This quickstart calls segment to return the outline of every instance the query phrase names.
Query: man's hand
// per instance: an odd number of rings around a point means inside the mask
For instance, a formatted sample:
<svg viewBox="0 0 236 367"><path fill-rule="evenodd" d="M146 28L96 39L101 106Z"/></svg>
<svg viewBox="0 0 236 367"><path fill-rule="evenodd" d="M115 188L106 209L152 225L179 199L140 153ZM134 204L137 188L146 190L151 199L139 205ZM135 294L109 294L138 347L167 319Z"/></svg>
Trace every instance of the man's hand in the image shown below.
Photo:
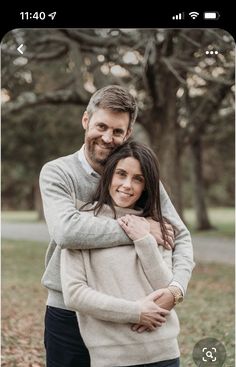
<svg viewBox="0 0 236 367"><path fill-rule="evenodd" d="M174 306L174 297L170 291L166 288L163 288L153 292L148 296L144 299L153 299L156 305L157 305L161 308L160 309L165 311L169 310L170 311ZM141 324L141 318L139 324L135 324L130 328L134 331L138 331L136 332L141 333L145 331L151 331L156 329L145 324ZM163 320L161 324L160 323L160 319L157 326L162 326ZM161 311L161 314L165 316L169 314L164 313Z"/></svg>
<svg viewBox="0 0 236 367"><path fill-rule="evenodd" d="M158 306L170 311L174 306L174 297L173 295L168 288L163 288L156 291L156 293L158 297L155 301L155 302Z"/></svg>
<svg viewBox="0 0 236 367"><path fill-rule="evenodd" d="M156 329L156 327L160 327L162 324L166 322L166 316L169 315L169 311L163 308L162 308L155 303L155 302L159 296L160 298L162 294L163 293L158 290L151 293L151 294L144 298L138 301L139 302L141 311L140 320L139 324L136 324L132 326L132 330L140 332L139 327L142 331L145 330L151 331Z"/></svg>
<svg viewBox="0 0 236 367"><path fill-rule="evenodd" d="M174 248L174 241L175 237L174 230L171 224L165 222L165 226L167 231L167 234L166 243L164 243L163 235L161 229L160 223L156 221L151 218L146 218L150 224L150 232L154 237L159 245L161 245L167 249L171 250L172 249Z"/></svg>

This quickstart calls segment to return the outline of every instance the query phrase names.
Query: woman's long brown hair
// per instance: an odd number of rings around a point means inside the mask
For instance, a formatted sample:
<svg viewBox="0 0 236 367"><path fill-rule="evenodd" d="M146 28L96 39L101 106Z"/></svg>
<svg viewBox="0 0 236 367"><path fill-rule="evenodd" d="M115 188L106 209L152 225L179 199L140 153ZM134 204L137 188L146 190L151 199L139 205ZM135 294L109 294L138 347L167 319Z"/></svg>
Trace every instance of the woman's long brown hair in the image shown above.
<svg viewBox="0 0 236 367"><path fill-rule="evenodd" d="M164 219L162 215L160 199L160 174L159 165L156 156L150 148L144 145L130 139L115 149L108 158L104 166L104 169L96 192L91 202L94 203L96 200L96 204L93 208L95 215L98 214L104 204L106 204L110 206L114 213L114 218L116 218L116 214L113 202L109 192L109 190L114 172L118 162L122 159L129 157L133 157L139 161L145 181L145 187L140 198L135 204L135 208L142 209L144 217L150 217L160 223L161 228L164 240L166 243L167 233L164 223ZM86 208L86 205L81 208Z"/></svg>

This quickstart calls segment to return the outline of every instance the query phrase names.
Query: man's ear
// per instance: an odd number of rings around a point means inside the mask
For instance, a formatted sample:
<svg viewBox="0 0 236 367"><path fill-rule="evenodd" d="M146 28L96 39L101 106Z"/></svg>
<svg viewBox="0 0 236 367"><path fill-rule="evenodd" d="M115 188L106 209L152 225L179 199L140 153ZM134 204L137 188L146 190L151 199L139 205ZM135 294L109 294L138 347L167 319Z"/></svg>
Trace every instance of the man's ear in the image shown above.
<svg viewBox="0 0 236 367"><path fill-rule="evenodd" d="M126 141L131 135L133 130L132 127L128 129L127 132L126 137L125 135L124 141Z"/></svg>
<svg viewBox="0 0 236 367"><path fill-rule="evenodd" d="M89 122L89 117L87 111L85 111L82 118L82 125L85 130L87 129Z"/></svg>

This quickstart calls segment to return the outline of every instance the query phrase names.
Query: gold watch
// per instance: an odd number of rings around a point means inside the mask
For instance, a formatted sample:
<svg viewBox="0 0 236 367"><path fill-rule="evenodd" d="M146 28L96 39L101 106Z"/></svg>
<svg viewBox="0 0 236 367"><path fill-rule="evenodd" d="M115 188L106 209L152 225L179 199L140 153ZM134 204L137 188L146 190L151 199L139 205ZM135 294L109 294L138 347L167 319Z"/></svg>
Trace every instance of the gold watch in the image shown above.
<svg viewBox="0 0 236 367"><path fill-rule="evenodd" d="M168 288L171 293L174 297L174 305L176 305L182 302L183 300L183 295L181 289L176 286L169 286Z"/></svg>

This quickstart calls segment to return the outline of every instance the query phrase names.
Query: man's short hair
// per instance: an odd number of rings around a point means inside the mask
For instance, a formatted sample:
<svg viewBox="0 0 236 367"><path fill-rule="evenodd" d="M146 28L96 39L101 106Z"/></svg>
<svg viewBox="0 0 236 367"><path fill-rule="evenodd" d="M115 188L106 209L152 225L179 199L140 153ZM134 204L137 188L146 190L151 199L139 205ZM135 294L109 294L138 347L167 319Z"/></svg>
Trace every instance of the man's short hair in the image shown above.
<svg viewBox="0 0 236 367"><path fill-rule="evenodd" d="M133 125L136 119L138 112L138 108L137 103L134 97L130 93L127 89L117 85L109 85L98 90L93 94L90 100L86 110L90 119L94 113L97 109L101 109L108 110L116 112L128 112L130 117L129 122L129 129Z"/></svg>

